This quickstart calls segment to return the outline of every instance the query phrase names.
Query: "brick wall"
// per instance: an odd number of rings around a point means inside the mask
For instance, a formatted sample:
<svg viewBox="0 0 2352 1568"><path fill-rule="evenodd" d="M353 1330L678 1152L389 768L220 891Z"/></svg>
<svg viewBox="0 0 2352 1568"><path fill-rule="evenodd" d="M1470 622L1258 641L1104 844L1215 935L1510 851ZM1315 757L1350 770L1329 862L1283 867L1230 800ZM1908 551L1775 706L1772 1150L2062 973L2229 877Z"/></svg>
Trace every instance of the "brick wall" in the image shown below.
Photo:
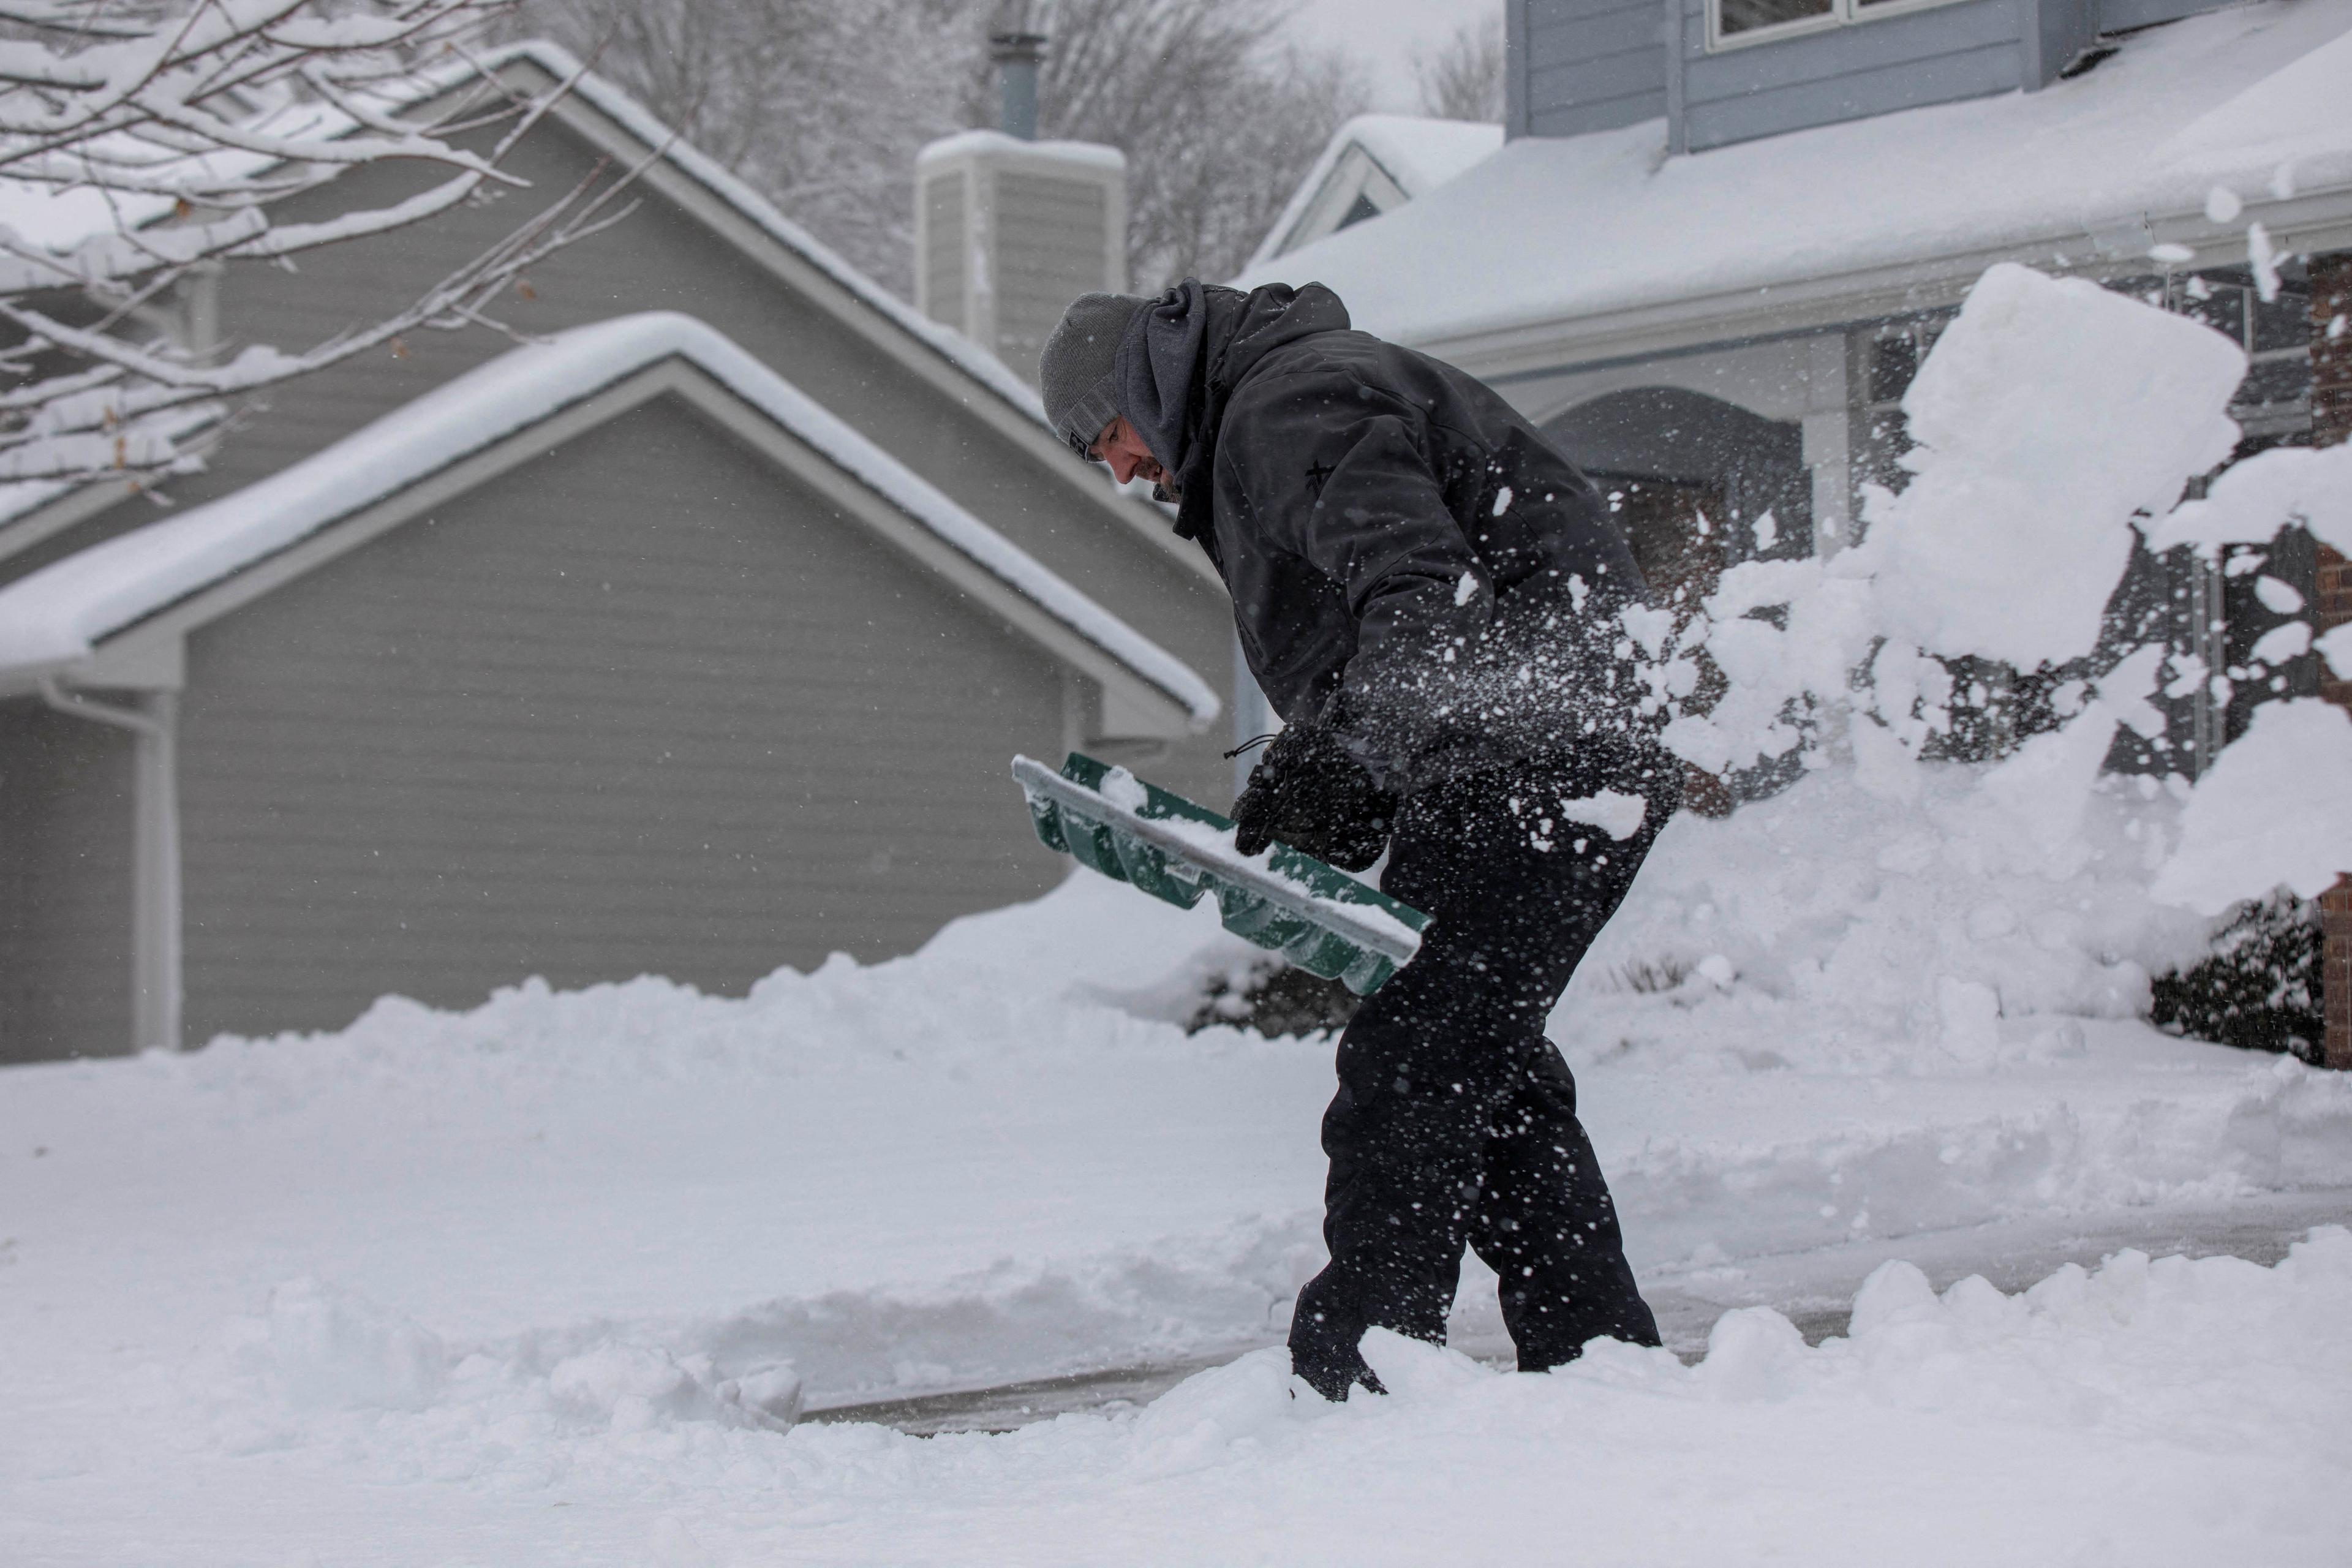
<svg viewBox="0 0 2352 1568"><path fill-rule="evenodd" d="M2352 440L2352 251L2314 258L2310 264L2312 323L2312 402L2314 436L2317 445L2331 445ZM2332 1068L2352 1069L2352 877L2342 877L2321 900L2325 943L2323 987L2326 1025L2325 1061ZM2323 545L2318 552L2316 632L2352 621L2352 561ZM2322 695L2352 710L2352 679L2333 679L2323 669ZM2330 327L2340 320L2346 324L2331 337Z"/></svg>

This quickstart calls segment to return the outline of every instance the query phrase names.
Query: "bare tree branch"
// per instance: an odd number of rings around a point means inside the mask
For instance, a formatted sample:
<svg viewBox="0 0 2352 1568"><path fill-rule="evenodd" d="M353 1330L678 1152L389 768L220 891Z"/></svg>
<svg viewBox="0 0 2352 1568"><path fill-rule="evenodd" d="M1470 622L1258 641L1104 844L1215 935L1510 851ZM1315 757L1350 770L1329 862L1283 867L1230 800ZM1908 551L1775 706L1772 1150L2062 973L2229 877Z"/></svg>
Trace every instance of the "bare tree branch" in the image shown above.
<svg viewBox="0 0 2352 1568"><path fill-rule="evenodd" d="M1498 6L1482 17L1460 25L1438 51L1416 63L1423 111L1434 117L1499 123L1504 120L1506 31L1501 11Z"/></svg>
<svg viewBox="0 0 2352 1568"><path fill-rule="evenodd" d="M604 54L599 68L873 279L904 296L912 292L913 163L928 141L997 119L985 47L997 0L526 0L516 24ZM1284 0L1057 0L1045 22L1049 39L1041 89L1041 133L1111 143L1129 154L1130 284L1145 289L1189 273L1222 279L1239 270L1338 124L1370 103L1369 85L1347 60L1287 47Z"/></svg>
<svg viewBox="0 0 2352 1568"><path fill-rule="evenodd" d="M528 188L505 162L573 82L533 97L510 92L467 46L513 11L510 0L0 0L0 179L90 204L95 212L58 233L0 232L0 322L20 337L0 350L0 370L22 381L0 391L0 479L68 479L181 472L196 454L183 443L233 399L324 369L420 330L486 329L512 334L486 307L530 267L625 216L614 204L639 172L597 169L502 238L381 320L305 349L252 343L223 361L166 337L137 342L122 329L142 320L156 331L157 306L198 270L254 260L282 264L317 247L379 237L446 214L491 187ZM279 225L271 209L286 197L319 190L353 168L387 163L442 165L451 175L397 202Z"/></svg>

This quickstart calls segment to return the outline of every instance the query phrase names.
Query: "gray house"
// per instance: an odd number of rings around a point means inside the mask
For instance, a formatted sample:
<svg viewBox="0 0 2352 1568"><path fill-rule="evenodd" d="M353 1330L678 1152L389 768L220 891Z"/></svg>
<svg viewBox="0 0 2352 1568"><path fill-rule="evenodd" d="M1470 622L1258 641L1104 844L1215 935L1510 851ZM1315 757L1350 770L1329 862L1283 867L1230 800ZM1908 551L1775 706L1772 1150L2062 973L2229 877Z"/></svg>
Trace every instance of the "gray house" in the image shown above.
<svg viewBox="0 0 2352 1568"><path fill-rule="evenodd" d="M505 314L539 342L521 349L488 332L432 334L287 387L162 509L113 485L12 494L0 520L0 1061L340 1025L387 991L455 1006L535 973L565 986L656 973L721 992L841 950L869 960L911 950L948 918L1042 892L1062 868L1030 838L1005 760L1080 744L1210 795L1228 777L1215 721L1232 633L1213 578L1158 515L1074 461L1044 426L1032 393L986 354L877 289L613 88L591 76L527 140L514 166L541 190L567 189L600 158L644 162L643 205L624 225L550 259ZM320 255L295 274L230 268L177 304L185 341L314 341L418 290L512 225L506 211L467 208L391 243ZM572 68L556 50L526 46L493 62L516 87L542 88ZM398 195L401 171L364 169L336 204Z"/></svg>

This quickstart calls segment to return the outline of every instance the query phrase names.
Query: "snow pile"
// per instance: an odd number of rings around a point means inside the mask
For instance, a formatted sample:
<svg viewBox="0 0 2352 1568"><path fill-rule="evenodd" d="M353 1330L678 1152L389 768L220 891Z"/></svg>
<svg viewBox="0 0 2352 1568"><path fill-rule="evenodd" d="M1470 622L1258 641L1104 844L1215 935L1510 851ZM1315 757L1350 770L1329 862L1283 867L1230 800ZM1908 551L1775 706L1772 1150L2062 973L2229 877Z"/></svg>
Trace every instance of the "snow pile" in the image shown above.
<svg viewBox="0 0 2352 1568"><path fill-rule="evenodd" d="M2352 1395L2352 1232L2317 1229L2275 1267L2120 1252L2094 1272L2070 1265L2013 1296L1971 1276L1938 1294L1909 1263L1883 1265L1854 1296L1848 1333L1810 1348L1786 1316L1761 1307L1725 1314L1698 1362L1603 1342L1568 1369L1526 1377L1377 1331L1365 1349L1391 1394L1331 1406L1302 1389L1276 1348L1197 1375L1142 1410L1064 1417L1005 1436L911 1439L872 1426L771 1427L677 1397L695 1380L667 1362L609 1352L563 1361L536 1391L515 1385L461 1412L394 1408L334 1418L337 1468L364 1484L431 1479L482 1499L598 1496L620 1505L604 1540L651 1542L656 1562L1129 1561L1230 1561L1269 1553L1308 1564L1500 1560L1539 1540L1570 1541L1593 1562L1736 1562L1789 1554L1824 1563L2060 1562L2327 1563L2340 1561L2352 1462L2343 1418ZM488 1366L457 1374L496 1384Z"/></svg>
<svg viewBox="0 0 2352 1568"><path fill-rule="evenodd" d="M1902 404L1917 448L1906 458L1914 477L1901 494L1872 497L1868 537L1848 569L1875 575L1883 630L1947 656L1975 655L2027 668L2081 657L2095 647L2106 598L2128 563L2134 514L2163 515L2180 496L2186 480L2228 458L2240 432L2223 410L2247 371L2245 352L2216 331L2081 279L2053 280L2021 266L1990 268L1915 379Z"/></svg>
<svg viewBox="0 0 2352 1568"><path fill-rule="evenodd" d="M2183 844L2155 885L2157 895L2216 915L2255 890L2284 885L2303 898L2314 898L2332 886L2337 871L2352 865L2352 728L2342 710L2318 699L2300 699L2259 706L2245 734L2224 750L2199 786L2183 819Z"/></svg>
<svg viewBox="0 0 2352 1568"><path fill-rule="evenodd" d="M1749 767L1804 748L1813 764L1845 752L1863 790L1898 802L1922 795L1919 760L1969 695L1956 691L1948 660L1971 657L2077 674L2058 698L2062 728L2032 738L1937 816L1950 854L1981 859L2005 831L2063 878L2086 864L2082 817L2119 725L2164 749L2163 717L2147 699L2159 687L2177 693L2215 675L2166 647L2101 649L2102 617L2144 522L2158 546L2268 541L2294 522L2332 544L2352 545L2352 519L2334 455L2265 453L2229 471L2207 500L2174 508L2189 479L2228 458L2238 431L2223 411L2246 366L2242 351L2210 330L2079 280L2055 280L2007 263L1989 268L1906 393L1904 407L1922 445L1903 459L1914 477L1902 492L1869 491L1864 542L1825 561L1750 562L1726 572L1655 677L1670 747L1708 771ZM2263 720L2197 787L2176 869L2157 882L2163 898L2211 912L2287 882L2308 893L2351 868L2352 717L2320 703L2296 703ZM1730 684L1721 698L1676 705L1702 687L1696 660L1702 650ZM2259 586L2280 614L2302 607L2289 585L2266 579ZM1655 612L1633 612L1627 633L1654 645ZM2268 648L2282 659L2308 647L2308 627Z"/></svg>
<svg viewBox="0 0 2352 1568"><path fill-rule="evenodd" d="M2121 1254L2095 1274L2069 1268L2015 1298L1971 1278L1937 1298L1908 1265L1889 1264L1856 1297L1852 1336L1808 1350L1788 1321L1765 1309L1727 1317L1696 1368L1664 1353L1610 1345L1547 1377L1497 1373L1449 1352L1379 1333L1366 1348L1392 1396L1337 1406L1295 1396L1278 1352L1202 1374L1137 1415L1063 1420L1003 1438L915 1441L863 1429L803 1430L775 1445L787 1495L831 1501L831 1515L749 1523L713 1499L690 1525L706 1548L736 1560L787 1552L795 1562L919 1558L950 1538L964 1560L1195 1562L1272 1554L1304 1563L1505 1560L1549 1540L1591 1562L1750 1562L1787 1555L1822 1563L2043 1562L2315 1563L2339 1560L2347 1522L2344 1410L2352 1405L2346 1312L2352 1305L2352 1235L2319 1231L2277 1268Z"/></svg>
<svg viewBox="0 0 2352 1568"><path fill-rule="evenodd" d="M420 1409L435 1402L445 1382L447 1357L441 1340L405 1318L310 1279L284 1282L271 1292L265 1317L233 1323L224 1336L230 1362L275 1398L299 1408Z"/></svg>
<svg viewBox="0 0 2352 1568"><path fill-rule="evenodd" d="M1990 1069L2007 1056L2066 1050L2063 1019L2144 1017L2150 977L2201 953L2210 921L2150 897L2150 877L2179 838L2180 806L2156 781L2115 778L2076 800L2084 809L2064 855L2050 856L2031 833L2032 797L2013 809L1985 786L1985 770L1933 763L1916 769L1917 793L1906 801L1872 793L1852 769L1825 767L1783 794L1717 821L1680 815L1662 835L1628 900L1591 951L1552 1020L1553 1035L1588 1059L1601 1060L1631 1029L1685 1063L1723 1049L1769 1049L1787 1064L1812 1071L1906 1074ZM1974 1022L1954 1027L1952 998L2009 1020L2014 1040L1994 1048ZM1685 1023L1724 1008L1745 1010L1768 1040L1741 1040L1741 1030Z"/></svg>

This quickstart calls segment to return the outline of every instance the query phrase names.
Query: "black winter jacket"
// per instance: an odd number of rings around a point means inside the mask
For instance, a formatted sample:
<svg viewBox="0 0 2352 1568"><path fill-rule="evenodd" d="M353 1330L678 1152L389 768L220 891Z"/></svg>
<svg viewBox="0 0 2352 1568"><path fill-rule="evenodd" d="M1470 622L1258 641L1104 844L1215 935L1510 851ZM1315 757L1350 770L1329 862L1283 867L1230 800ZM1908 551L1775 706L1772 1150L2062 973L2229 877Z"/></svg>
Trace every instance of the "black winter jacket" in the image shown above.
<svg viewBox="0 0 2352 1568"><path fill-rule="evenodd" d="M1450 365L1351 329L1344 305L1326 287L1204 289L1209 321L1190 396L1190 445L1176 485L1179 531L1205 548L1231 593L1241 645L1262 689L1286 722L1326 721L1384 786L1408 793L1468 770L1565 751L1593 763L1651 757L1657 704L1618 612L1648 600L1628 544L1592 484L1493 391Z"/></svg>

